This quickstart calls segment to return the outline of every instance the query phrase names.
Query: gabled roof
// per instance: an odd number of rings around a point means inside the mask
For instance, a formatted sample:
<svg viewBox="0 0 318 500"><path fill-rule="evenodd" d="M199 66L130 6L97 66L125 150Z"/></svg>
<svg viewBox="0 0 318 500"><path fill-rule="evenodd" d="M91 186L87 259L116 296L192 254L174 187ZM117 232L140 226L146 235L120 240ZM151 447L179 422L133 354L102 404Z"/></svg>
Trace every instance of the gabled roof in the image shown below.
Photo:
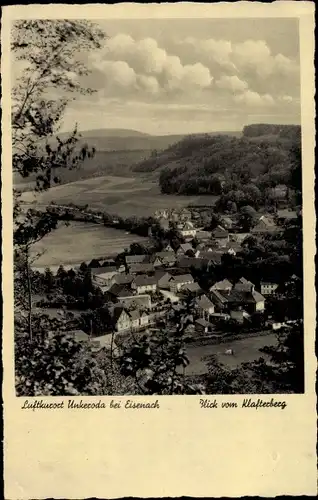
<svg viewBox="0 0 318 500"><path fill-rule="evenodd" d="M191 244L189 243L183 243L185 244L180 244L180 248L179 246L178 251L181 250L185 252L189 250L194 250Z"/></svg>
<svg viewBox="0 0 318 500"><path fill-rule="evenodd" d="M213 302L205 295L200 296L202 297L196 299L196 304L202 309L207 310L214 306Z"/></svg>
<svg viewBox="0 0 318 500"><path fill-rule="evenodd" d="M196 238L199 239L207 239L211 238L211 233L207 231L200 230L196 232Z"/></svg>
<svg viewBox="0 0 318 500"><path fill-rule="evenodd" d="M115 323L118 321L122 314L128 314L123 305L116 305L113 310L113 319Z"/></svg>
<svg viewBox="0 0 318 500"><path fill-rule="evenodd" d="M127 264L149 262L149 255L128 255L124 257Z"/></svg>
<svg viewBox="0 0 318 500"><path fill-rule="evenodd" d="M243 303L256 303L264 301L265 299L260 293L254 290L255 291L251 291L239 290L234 288L230 291L231 292L226 294L227 301L231 303L232 302L245 304ZM220 292L221 294L226 292Z"/></svg>
<svg viewBox="0 0 318 500"><path fill-rule="evenodd" d="M125 307L130 308L140 308L138 309L144 308L146 309L151 308L151 300L150 295L135 295L137 296L125 297L120 298L120 300L124 305Z"/></svg>
<svg viewBox="0 0 318 500"><path fill-rule="evenodd" d="M118 272L118 270L116 266L105 266L107 267L91 268L91 273L94 277L95 276L106 274L113 274Z"/></svg>
<svg viewBox="0 0 318 500"><path fill-rule="evenodd" d="M190 274L184 274L182 275L172 276L169 281L173 281L176 283L183 283L192 282L194 281L192 275Z"/></svg>
<svg viewBox="0 0 318 500"><path fill-rule="evenodd" d="M157 258L161 259L159 260L170 261L174 261L176 260L176 256L174 252L172 251L161 251L163 252L158 252L155 254Z"/></svg>
<svg viewBox="0 0 318 500"><path fill-rule="evenodd" d="M137 264L131 264L128 266L131 273L145 273L154 271L154 265L151 263L141 263Z"/></svg>
<svg viewBox="0 0 318 500"><path fill-rule="evenodd" d="M232 283L229 280L225 279L224 280L214 283L210 289L211 290L227 290L233 287Z"/></svg>
<svg viewBox="0 0 318 500"><path fill-rule="evenodd" d="M132 295L132 291L128 286L124 284L120 284L114 283L107 292L117 297L131 296Z"/></svg>
<svg viewBox="0 0 318 500"><path fill-rule="evenodd" d="M192 282L194 283L190 283L184 287L184 289L189 291L190 292L197 292L201 290L202 290L198 283L196 282Z"/></svg>
<svg viewBox="0 0 318 500"><path fill-rule="evenodd" d="M134 279L134 282L136 286L140 286L155 285L157 282L157 280L155 276L139 275Z"/></svg>
<svg viewBox="0 0 318 500"><path fill-rule="evenodd" d="M223 226L218 225L212 232L212 234L214 238L228 238L229 234L227 230L222 227Z"/></svg>
<svg viewBox="0 0 318 500"><path fill-rule="evenodd" d="M131 284L134 279L134 276L127 274L122 274L115 276L114 280L116 284Z"/></svg>
<svg viewBox="0 0 318 500"><path fill-rule="evenodd" d="M221 292L221 291L213 289L214 290L210 290L211 296L212 301L214 297L215 301L216 299L216 302L220 302L223 304L227 303L228 301L227 297L229 296L227 295L223 295Z"/></svg>
<svg viewBox="0 0 318 500"><path fill-rule="evenodd" d="M195 323L196 324L203 327L207 327L212 326L211 323L210 323L204 319L202 318L200 318L196 320Z"/></svg>

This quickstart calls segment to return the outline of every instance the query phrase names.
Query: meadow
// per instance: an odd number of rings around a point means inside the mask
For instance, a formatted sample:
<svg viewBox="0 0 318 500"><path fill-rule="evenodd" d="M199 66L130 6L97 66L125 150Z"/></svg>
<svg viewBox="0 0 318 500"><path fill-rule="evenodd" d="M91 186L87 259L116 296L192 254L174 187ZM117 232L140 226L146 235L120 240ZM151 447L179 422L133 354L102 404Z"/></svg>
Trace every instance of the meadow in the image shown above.
<svg viewBox="0 0 318 500"><path fill-rule="evenodd" d="M219 362L229 369L234 369L239 367L242 363L254 361L262 357L267 360L267 355L259 350L265 346L277 345L277 338L276 334L269 333L271 334L240 339L213 345L206 345L187 347L187 355L191 363L187 369L187 375L196 374L196 375L206 373L208 369L207 364L211 357L215 356ZM233 349L234 353L233 355L224 354L227 349Z"/></svg>
<svg viewBox="0 0 318 500"><path fill-rule="evenodd" d="M162 194L158 185L157 179L150 177L137 176L133 177L109 176L101 176L61 185L52 188L48 191L37 196L37 198L30 192L23 193L23 200L27 202L31 202L36 200L37 204L44 205L54 202L61 205L71 203L83 205L87 205L91 208L96 209L126 217L133 216L151 216L157 209L170 208L179 208L187 206L191 204L201 205L214 204L218 197L206 195L183 196Z"/></svg>
<svg viewBox="0 0 318 500"><path fill-rule="evenodd" d="M56 230L45 237L39 242L34 245L32 249L33 263L32 267L41 271L48 267L55 271L61 264L67 269L84 261L88 263L94 258L102 258L116 255L127 248L133 242L146 242L147 239L136 235L128 234L124 231L105 227L97 224L81 222L72 222L68 225L61 222Z"/></svg>

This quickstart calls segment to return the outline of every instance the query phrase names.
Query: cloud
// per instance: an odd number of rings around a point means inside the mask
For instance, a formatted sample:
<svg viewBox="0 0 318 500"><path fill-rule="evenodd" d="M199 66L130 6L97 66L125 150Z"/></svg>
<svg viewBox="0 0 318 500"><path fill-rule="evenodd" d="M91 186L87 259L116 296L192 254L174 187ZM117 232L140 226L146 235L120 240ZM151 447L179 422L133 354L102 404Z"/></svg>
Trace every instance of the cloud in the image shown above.
<svg viewBox="0 0 318 500"><path fill-rule="evenodd" d="M229 90L233 92L247 90L248 86L247 82L240 79L235 75L231 76L224 75L219 79L215 82L215 83L218 88L223 89Z"/></svg>
<svg viewBox="0 0 318 500"><path fill-rule="evenodd" d="M272 96L268 94L261 95L256 92L249 90L248 90L243 93L234 97L235 102L238 103L252 107L257 107L270 106L274 105L274 100Z"/></svg>
<svg viewBox="0 0 318 500"><path fill-rule="evenodd" d="M120 82L121 74L126 83L132 85L136 84L138 89L152 93L157 92L161 89L165 92L173 91L186 92L197 89L205 89L209 87L213 79L209 69L200 62L192 64L183 64L178 56L168 54L166 50L158 46L157 41L151 38L145 38L141 40L134 40L130 35L119 34L109 39L103 50L98 53L93 55L91 62L95 70L105 72L107 80L112 80L121 87L126 85ZM120 61L120 66L116 67L114 66ZM132 88L136 89L136 85Z"/></svg>

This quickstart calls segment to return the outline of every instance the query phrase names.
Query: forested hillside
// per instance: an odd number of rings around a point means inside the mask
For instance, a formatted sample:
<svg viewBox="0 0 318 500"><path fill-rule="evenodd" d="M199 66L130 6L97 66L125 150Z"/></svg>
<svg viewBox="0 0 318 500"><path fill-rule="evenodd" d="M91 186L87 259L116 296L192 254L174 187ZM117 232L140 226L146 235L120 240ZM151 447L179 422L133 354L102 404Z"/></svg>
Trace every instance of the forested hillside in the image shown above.
<svg viewBox="0 0 318 500"><path fill-rule="evenodd" d="M160 171L159 181L162 192L168 194L174 193L183 194L201 194L226 195L236 193L230 199L239 205L243 205L250 202L249 196L245 200L247 192L252 193L258 204L262 204L263 198L269 195L269 191L278 186L294 188L299 180L293 171L294 157L300 154L300 126L289 126L267 125L260 124L245 127L241 137L205 134L200 136L188 136L159 154L154 153L151 158L140 163L134 168L139 171Z"/></svg>

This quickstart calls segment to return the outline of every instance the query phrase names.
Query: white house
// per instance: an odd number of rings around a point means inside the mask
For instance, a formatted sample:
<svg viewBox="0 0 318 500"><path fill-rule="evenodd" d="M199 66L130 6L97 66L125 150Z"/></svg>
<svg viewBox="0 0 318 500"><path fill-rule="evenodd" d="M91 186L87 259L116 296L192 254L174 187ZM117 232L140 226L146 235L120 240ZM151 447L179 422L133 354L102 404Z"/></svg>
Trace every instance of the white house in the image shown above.
<svg viewBox="0 0 318 500"><path fill-rule="evenodd" d="M180 228L180 232L183 237L187 238L189 237L194 238L196 235L196 230L193 225L192 222L188 221L187 220Z"/></svg>
<svg viewBox="0 0 318 500"><path fill-rule="evenodd" d="M215 307L214 305L205 294L195 301L196 307L200 315L203 319L209 320L210 315L215 313Z"/></svg>
<svg viewBox="0 0 318 500"><path fill-rule="evenodd" d="M115 266L106 266L108 267L92 268L91 271L92 279L94 283L98 286L111 286L111 285L114 281L113 282L114 277L119 275L120 273Z"/></svg>
<svg viewBox="0 0 318 500"><path fill-rule="evenodd" d="M261 294L265 296L268 295L274 294L279 285L277 283L271 282L261 282L260 284L260 288Z"/></svg>
<svg viewBox="0 0 318 500"><path fill-rule="evenodd" d="M179 291L186 285L192 283L194 283L194 280L191 274L183 274L185 275L172 276L169 281L170 289L171 292L175 293Z"/></svg>
<svg viewBox="0 0 318 500"><path fill-rule="evenodd" d="M155 292L157 288L157 280L155 276L139 275L135 277L135 278L131 285L133 289L137 290L137 294L143 294L147 292Z"/></svg>

